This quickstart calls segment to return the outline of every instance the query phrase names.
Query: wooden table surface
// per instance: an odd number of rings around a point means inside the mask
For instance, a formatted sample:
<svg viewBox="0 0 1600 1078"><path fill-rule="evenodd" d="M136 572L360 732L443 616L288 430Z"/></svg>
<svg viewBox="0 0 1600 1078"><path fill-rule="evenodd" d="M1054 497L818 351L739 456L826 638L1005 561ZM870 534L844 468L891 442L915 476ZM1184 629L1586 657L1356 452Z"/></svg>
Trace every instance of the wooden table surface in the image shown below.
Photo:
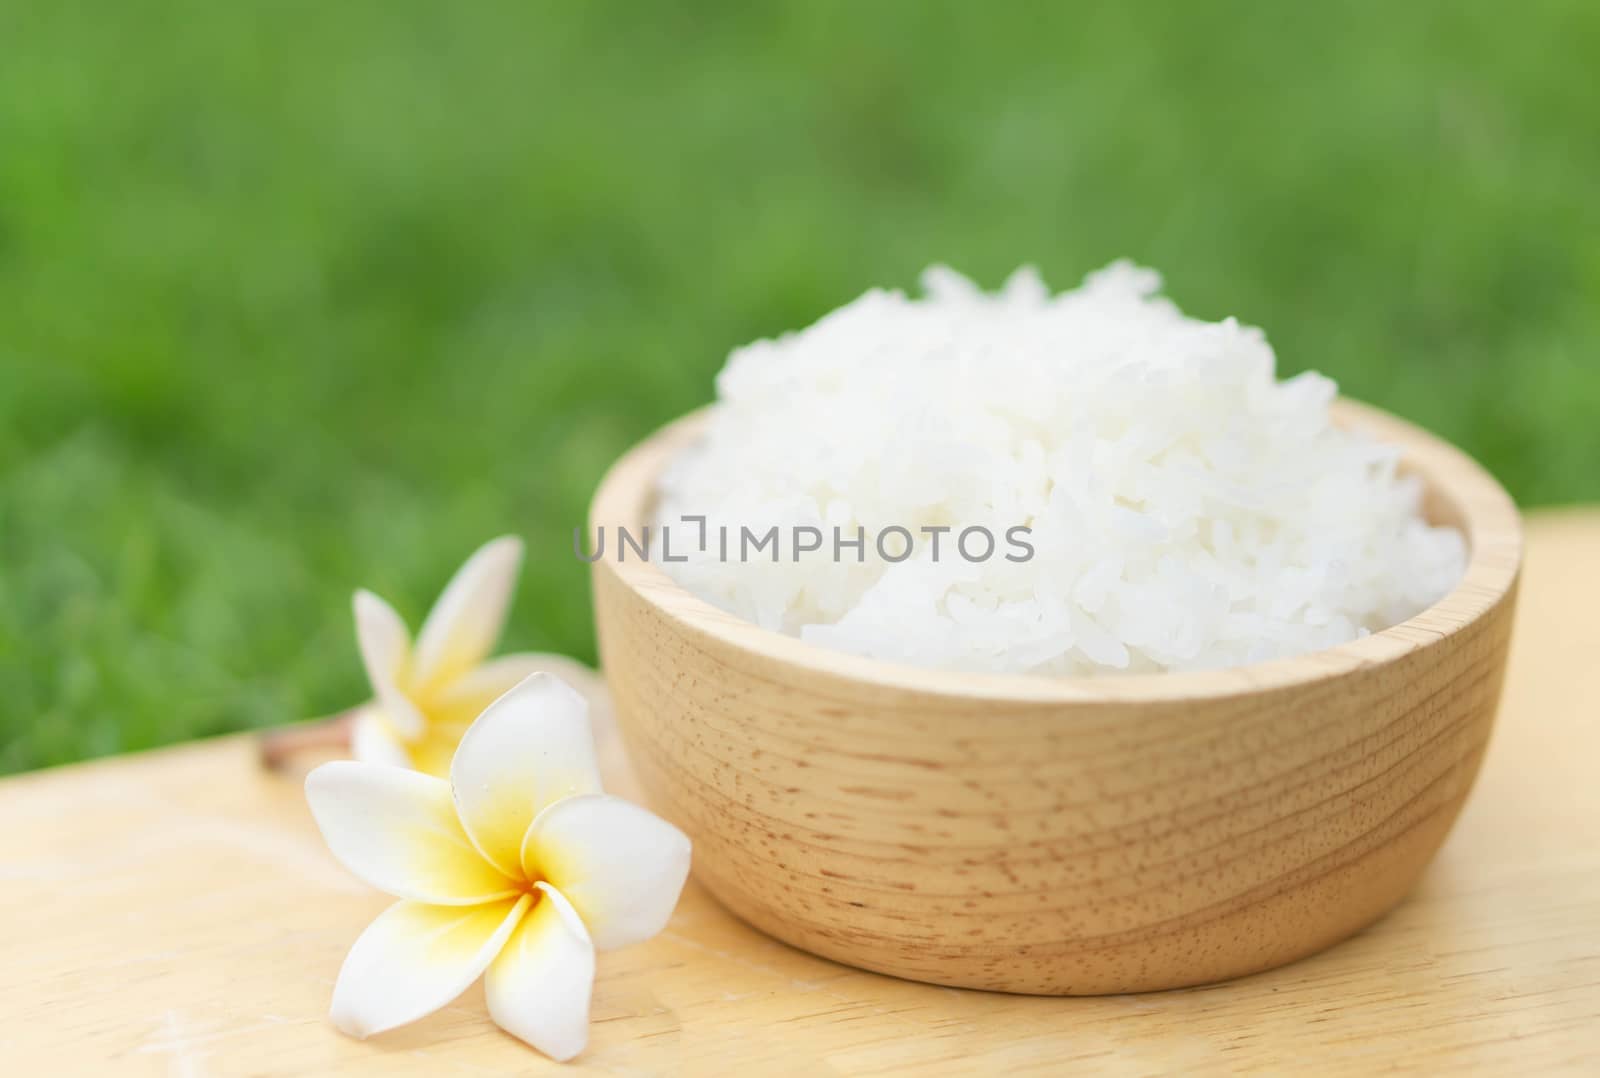
<svg viewBox="0 0 1600 1078"><path fill-rule="evenodd" d="M1373 928L1317 957L1233 983L1160 994L1068 999L1018 997L924 986L848 969L773 942L735 920L691 882L667 931L646 945L601 956L590 1045L573 1069L626 1074L934 1073L1290 1071L1361 1075L1376 1071L1600 1074L1600 564L1600 510L1535 514L1528 522L1527 564L1504 706L1483 773L1460 822L1414 896ZM114 1074L513 1074L556 1068L488 1022L480 987L425 1021L362 1043L339 1035L324 1017L334 978L349 943L388 901L347 875L325 851L305 807L299 775L262 772L249 737L233 737L0 781L0 1073L9 1075ZM613 742L605 750L611 787L629 793L625 762Z"/></svg>

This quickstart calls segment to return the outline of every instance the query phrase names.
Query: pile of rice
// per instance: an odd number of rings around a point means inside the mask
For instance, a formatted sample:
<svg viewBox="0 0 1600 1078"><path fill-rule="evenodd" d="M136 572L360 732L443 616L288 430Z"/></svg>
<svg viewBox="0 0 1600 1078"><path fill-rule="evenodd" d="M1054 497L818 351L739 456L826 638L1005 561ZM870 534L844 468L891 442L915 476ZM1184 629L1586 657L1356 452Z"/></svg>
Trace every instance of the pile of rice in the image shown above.
<svg viewBox="0 0 1600 1078"><path fill-rule="evenodd" d="M1464 542L1455 530L1430 526L1419 516L1420 485L1396 474L1398 450L1329 423L1335 383L1313 372L1277 382L1274 353L1259 328L1189 319L1160 294L1159 274L1121 261L1090 276L1079 290L1053 295L1031 268L1020 269L993 295L945 267L923 274L924 299L875 289L802 331L735 350L717 380L718 400L703 441L677 459L661 478L656 529L670 527L672 555L689 561L661 563L684 587L727 611L826 648L930 667L1064 675L1219 668L1327 648L1407 619L1444 595L1464 572ZM993 557L976 563L954 555L952 537L974 524L988 528L1002 544ZM782 556L738 559L738 529L764 530L782 528ZM895 525L920 539L913 556L892 565L879 556L871 537ZM820 551L794 556L787 540L794 525L816 526L829 536ZM1030 527L1031 559L1007 561L1005 535L1017 524ZM863 562L848 548L836 562L833 528L852 539L860 526L868 537ZM684 515L705 516L712 539L701 552ZM950 526L936 561L920 528ZM731 528L734 554L724 562L715 536Z"/></svg>

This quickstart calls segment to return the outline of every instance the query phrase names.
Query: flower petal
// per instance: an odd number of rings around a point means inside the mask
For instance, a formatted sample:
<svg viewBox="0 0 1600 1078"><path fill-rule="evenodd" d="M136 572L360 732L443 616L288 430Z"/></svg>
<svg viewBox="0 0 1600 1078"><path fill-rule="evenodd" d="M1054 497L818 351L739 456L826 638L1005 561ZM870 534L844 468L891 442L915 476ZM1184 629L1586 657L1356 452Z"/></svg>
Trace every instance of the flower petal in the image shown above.
<svg viewBox="0 0 1600 1078"><path fill-rule="evenodd" d="M415 769L427 774L448 780L455 751L467 728L463 725L430 722L426 731L419 739L407 745Z"/></svg>
<svg viewBox="0 0 1600 1078"><path fill-rule="evenodd" d="M436 724L458 724L464 729L498 698L534 673L547 673L566 683L584 697L590 708L590 714L609 705L604 679L592 668L567 656L548 653L514 653L488 660L445 685L430 698L429 719Z"/></svg>
<svg viewBox="0 0 1600 1078"><path fill-rule="evenodd" d="M391 727L380 711L373 707L364 707L357 712L352 723L351 742L351 754L357 761L373 764L409 768L413 766L412 758L405 745L394 734Z"/></svg>
<svg viewBox="0 0 1600 1078"><path fill-rule="evenodd" d="M549 804L574 794L599 792L601 788L585 701L566 684L547 674L534 674L494 702L463 735L451 765L450 780L461 821L479 852L508 876L520 877L523 839L533 818Z"/></svg>
<svg viewBox="0 0 1600 1078"><path fill-rule="evenodd" d="M335 761L318 766L306 778L306 794L313 815L333 855L365 882L394 896L441 905L467 905L502 898L518 890L513 880L487 863L470 842L456 814L448 782L406 769L351 761Z"/></svg>
<svg viewBox="0 0 1600 1078"><path fill-rule="evenodd" d="M523 544L516 536L504 536L491 541L470 556L447 585L427 617L418 635L413 672L415 686L436 688L471 669L487 657L501 633L523 555Z"/></svg>
<svg viewBox="0 0 1600 1078"><path fill-rule="evenodd" d="M330 1018L341 1031L362 1039L423 1017L448 1003L473 983L499 954L533 902L527 893L516 898L465 908L401 901L384 912L359 936L341 967L330 1009Z"/></svg>
<svg viewBox="0 0 1600 1078"><path fill-rule="evenodd" d="M619 798L601 794L567 798L546 808L529 828L522 851L528 878L547 880L564 893L581 915L599 950L607 950L646 940L661 931L672 914L688 874L691 842L680 830L645 809Z"/></svg>
<svg viewBox="0 0 1600 1078"><path fill-rule="evenodd" d="M408 677L411 654L409 637L403 621L390 605L378 596L366 590L358 590L353 597L353 609L359 650L377 701L388 719L403 736L415 736L423 730L424 718L402 689Z"/></svg>
<svg viewBox="0 0 1600 1078"><path fill-rule="evenodd" d="M430 714L435 722L467 726L498 698L535 673L541 672L560 673L546 655L524 653L498 657L478 665L447 684L433 695L430 701Z"/></svg>
<svg viewBox="0 0 1600 1078"><path fill-rule="evenodd" d="M596 953L580 919L564 896L546 883L538 883L541 898L488 969L485 984L488 1009L496 1024L557 1061L567 1061L586 1047Z"/></svg>

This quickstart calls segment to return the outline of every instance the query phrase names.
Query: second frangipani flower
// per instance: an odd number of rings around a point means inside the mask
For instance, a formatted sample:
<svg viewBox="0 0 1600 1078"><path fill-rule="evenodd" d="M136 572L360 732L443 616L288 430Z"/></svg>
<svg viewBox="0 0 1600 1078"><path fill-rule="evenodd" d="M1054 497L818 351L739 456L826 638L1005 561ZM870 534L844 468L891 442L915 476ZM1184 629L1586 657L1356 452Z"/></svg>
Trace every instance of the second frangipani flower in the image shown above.
<svg viewBox="0 0 1600 1078"><path fill-rule="evenodd" d="M517 654L487 659L503 629L522 557L521 540L505 535L486 544L469 557L448 584L423 623L413 646L405 623L390 605L370 591L357 591L353 605L359 647L375 699L356 713L352 738L352 753L359 760L410 767L441 776L447 772L453 751L467 726L495 699L541 667L541 656Z"/></svg>
<svg viewBox="0 0 1600 1078"><path fill-rule="evenodd" d="M308 775L306 789L312 812L334 855L363 880L399 899L358 938L339 973L330 1017L344 1031L362 1038L413 1021L445 1005L485 973L488 1009L497 1024L557 1060L572 1058L585 1046L596 952L644 940L661 931L675 907L689 868L690 843L678 829L627 801L602 794L585 703L565 682L537 673L494 702L466 731L451 763L449 781L397 767L350 761L327 763Z"/></svg>

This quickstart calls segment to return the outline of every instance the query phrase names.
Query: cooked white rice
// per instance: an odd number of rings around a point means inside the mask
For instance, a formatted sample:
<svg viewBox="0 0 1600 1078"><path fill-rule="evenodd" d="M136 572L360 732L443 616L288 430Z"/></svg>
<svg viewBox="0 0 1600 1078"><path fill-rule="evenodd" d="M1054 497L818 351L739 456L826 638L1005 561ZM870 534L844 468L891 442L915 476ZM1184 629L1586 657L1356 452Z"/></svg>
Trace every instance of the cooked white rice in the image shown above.
<svg viewBox="0 0 1600 1078"><path fill-rule="evenodd" d="M1459 533L1421 520L1418 482L1396 475L1398 450L1329 424L1335 383L1313 372L1276 382L1274 354L1259 328L1189 319L1159 293L1159 274L1121 261L1089 277L1077 291L1052 295L1032 268L1019 269L994 296L943 266L923 274L924 299L875 289L803 331L736 350L717 379L718 399L703 442L677 459L661 479L655 555L660 562L660 526L671 528L671 573L682 585L729 612L827 648L932 667L1061 675L1216 668L1323 649L1402 621L1439 599L1464 572L1464 544ZM890 565L875 550L874 536L895 525L919 540L913 557ZM999 544L988 560L967 561L952 548L957 532L986 526ZM782 556L739 559L740 527L760 533L779 525ZM813 525L827 536L820 551L793 555L793 526ZM1030 560L1008 561L1007 530L1029 526ZM866 530L865 561L846 546L835 561L834 528L850 539ZM935 562L924 527L950 526ZM699 525L682 523L684 514L707 517L707 549L697 550ZM730 560L720 558L720 528L731 529Z"/></svg>

